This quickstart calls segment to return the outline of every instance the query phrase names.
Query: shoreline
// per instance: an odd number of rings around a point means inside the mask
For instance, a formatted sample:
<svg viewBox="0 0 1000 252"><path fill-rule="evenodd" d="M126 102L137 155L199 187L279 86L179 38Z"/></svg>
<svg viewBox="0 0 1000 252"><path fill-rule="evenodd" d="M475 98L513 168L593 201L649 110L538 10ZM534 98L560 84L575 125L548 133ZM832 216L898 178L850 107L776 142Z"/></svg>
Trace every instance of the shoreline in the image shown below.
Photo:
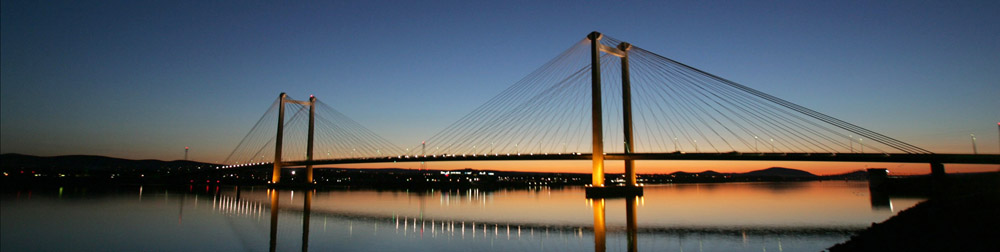
<svg viewBox="0 0 1000 252"><path fill-rule="evenodd" d="M868 228L855 234L847 241L834 245L826 250L833 252L848 251L995 251L1000 249L1000 244L996 241L1000 235L1000 173L990 173L973 177L949 176L943 186L939 184L928 200L917 204L880 223L874 223Z"/></svg>

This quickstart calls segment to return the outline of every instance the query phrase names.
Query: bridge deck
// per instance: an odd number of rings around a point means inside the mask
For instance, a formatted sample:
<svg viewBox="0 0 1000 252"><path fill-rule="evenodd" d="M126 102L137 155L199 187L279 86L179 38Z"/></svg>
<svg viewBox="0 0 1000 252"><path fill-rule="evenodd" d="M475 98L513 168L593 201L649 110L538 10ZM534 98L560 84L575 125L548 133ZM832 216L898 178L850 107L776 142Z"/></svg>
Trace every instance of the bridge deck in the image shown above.
<svg viewBox="0 0 1000 252"><path fill-rule="evenodd" d="M941 163L964 164L1000 164L1000 155L992 154L887 154L837 153L741 153L737 152L723 153L635 153L628 155L621 153L605 153L605 160L685 160L708 161L803 161L826 162L878 162L901 163ZM283 166L302 166L309 165L405 162L472 161L529 161L552 160L592 160L592 155L588 153L551 154L505 154L451 155L404 156L364 158L331 159L308 161L293 161L283 162Z"/></svg>

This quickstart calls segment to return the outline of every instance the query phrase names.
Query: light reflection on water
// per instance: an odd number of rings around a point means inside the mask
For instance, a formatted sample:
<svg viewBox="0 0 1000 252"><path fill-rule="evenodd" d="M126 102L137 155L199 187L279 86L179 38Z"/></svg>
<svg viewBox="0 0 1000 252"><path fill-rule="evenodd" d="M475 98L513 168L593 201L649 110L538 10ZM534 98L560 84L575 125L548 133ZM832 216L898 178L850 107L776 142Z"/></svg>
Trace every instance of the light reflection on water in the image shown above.
<svg viewBox="0 0 1000 252"><path fill-rule="evenodd" d="M260 187L235 187L192 186L181 189L148 187L107 189L69 188L5 191L2 200L2 242L5 251L68 250L216 250L279 251L302 250L392 251L403 250L430 251L538 251L650 251L819 251L849 238L850 233L882 220L917 203L920 199L870 197L866 182L827 181L822 182L773 183L683 184L647 187L644 198L587 200L581 188L513 190L488 191L475 189L457 190L395 191L355 190L311 191L270 190ZM57 242L46 242L55 237L71 237Z"/></svg>

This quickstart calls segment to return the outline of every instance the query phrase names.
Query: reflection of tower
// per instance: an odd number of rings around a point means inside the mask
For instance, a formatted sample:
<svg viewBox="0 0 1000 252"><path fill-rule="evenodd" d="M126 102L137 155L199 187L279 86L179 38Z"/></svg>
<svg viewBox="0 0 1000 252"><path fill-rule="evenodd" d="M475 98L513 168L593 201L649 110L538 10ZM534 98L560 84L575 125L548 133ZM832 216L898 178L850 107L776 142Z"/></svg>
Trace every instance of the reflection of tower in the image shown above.
<svg viewBox="0 0 1000 252"><path fill-rule="evenodd" d="M187 194L182 194L182 197L180 201L179 208L180 208L179 210L178 225L182 224L183 216L184 203Z"/></svg>
<svg viewBox="0 0 1000 252"><path fill-rule="evenodd" d="M594 248L595 252L604 252L607 250L606 245L606 220L605 199L600 198L588 199L593 208L594 218L594 223L593 227L594 235ZM637 216L636 211L639 198L637 195L632 197L627 197L625 201L626 205L626 225L627 251L633 252L638 251L637 244Z"/></svg>
<svg viewBox="0 0 1000 252"><path fill-rule="evenodd" d="M637 244L637 219L636 212L638 195L634 197L628 197L626 200L626 228L628 243L628 252L634 252L638 251Z"/></svg>
<svg viewBox="0 0 1000 252"><path fill-rule="evenodd" d="M278 215L280 210L279 203L279 191L275 189L268 189L267 193L270 199L271 204L270 235L270 243L269 251L276 251L277 239ZM302 233L302 251L308 251L308 241L310 228L309 228L311 212L311 206L313 194L315 194L315 190L310 190L308 191L304 191L305 195L304 197L302 222L303 226Z"/></svg>
<svg viewBox="0 0 1000 252"><path fill-rule="evenodd" d="M870 202L872 210L881 211L885 210L892 211L893 208L891 200L887 191L883 190L877 188L869 187L870 198Z"/></svg>
<svg viewBox="0 0 1000 252"><path fill-rule="evenodd" d="M430 195L429 195L421 193L418 195L419 199L419 216L421 224L420 233L421 237L423 237L424 230L426 223L424 218L424 214L426 209L426 201L429 196L430 198ZM416 230L416 218L414 221L414 230Z"/></svg>
<svg viewBox="0 0 1000 252"><path fill-rule="evenodd" d="M595 252L602 252L606 251L606 233L605 210L605 199L602 198L598 199L590 199L593 208L594 216L594 223L593 227L594 231L594 236Z"/></svg>
<svg viewBox="0 0 1000 252"><path fill-rule="evenodd" d="M311 210L311 205L312 197L315 191L311 190L305 192L305 196L303 208L303 218L302 223L303 221L302 242L302 251L308 251L309 224L310 220Z"/></svg>
<svg viewBox="0 0 1000 252"><path fill-rule="evenodd" d="M871 206L873 210L890 210L891 212L892 207L888 192L889 185L887 185L888 175L888 170L883 168L871 168L867 170L868 174L870 198Z"/></svg>
<svg viewBox="0 0 1000 252"><path fill-rule="evenodd" d="M184 160L187 161L188 159L188 155L189 147L185 147Z"/></svg>
<svg viewBox="0 0 1000 252"><path fill-rule="evenodd" d="M271 205L270 214L270 244L269 251L273 252L276 251L276 244L278 213L279 200L278 199L278 191L274 189L271 189L267 191L270 195L270 207Z"/></svg>

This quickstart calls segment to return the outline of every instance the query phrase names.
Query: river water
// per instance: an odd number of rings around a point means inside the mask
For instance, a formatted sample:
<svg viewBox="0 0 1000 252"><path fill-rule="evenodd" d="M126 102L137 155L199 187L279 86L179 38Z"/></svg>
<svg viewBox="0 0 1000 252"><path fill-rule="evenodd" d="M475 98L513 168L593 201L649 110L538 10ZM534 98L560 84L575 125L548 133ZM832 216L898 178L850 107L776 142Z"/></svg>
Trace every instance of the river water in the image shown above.
<svg viewBox="0 0 1000 252"><path fill-rule="evenodd" d="M825 181L817 182L682 184L646 186L643 198L587 200L582 187L495 190L467 189L456 190L384 191L366 189L322 190L271 190L261 187L206 186L160 187L144 186L103 188L63 187L4 190L0 204L2 251L333 251L735 251L819 251L850 238L851 234L914 205L923 199L871 197L866 182Z"/></svg>

